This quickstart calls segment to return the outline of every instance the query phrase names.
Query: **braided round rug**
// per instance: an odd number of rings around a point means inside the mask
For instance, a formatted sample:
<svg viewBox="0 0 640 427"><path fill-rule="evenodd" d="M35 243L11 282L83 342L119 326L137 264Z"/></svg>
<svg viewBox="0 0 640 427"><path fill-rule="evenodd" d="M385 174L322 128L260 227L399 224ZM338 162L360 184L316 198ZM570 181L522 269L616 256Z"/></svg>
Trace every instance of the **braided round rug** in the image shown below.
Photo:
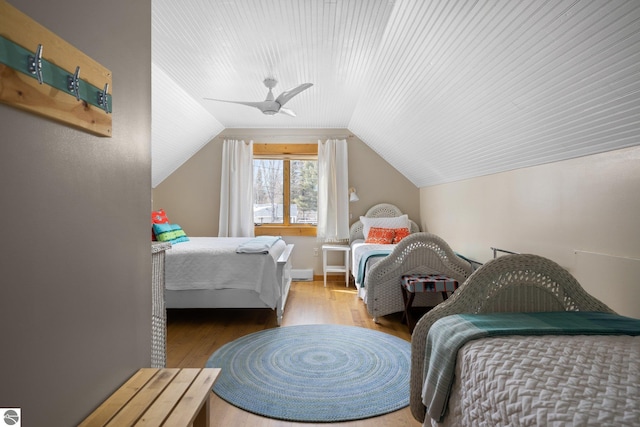
<svg viewBox="0 0 640 427"><path fill-rule="evenodd" d="M335 325L298 325L271 329L247 335L225 345L211 355L206 364L207 368L222 368L213 390L217 395L231 404L249 412L276 419L305 422L334 422L369 418L401 409L409 404L410 343L392 335L360 327Z"/></svg>

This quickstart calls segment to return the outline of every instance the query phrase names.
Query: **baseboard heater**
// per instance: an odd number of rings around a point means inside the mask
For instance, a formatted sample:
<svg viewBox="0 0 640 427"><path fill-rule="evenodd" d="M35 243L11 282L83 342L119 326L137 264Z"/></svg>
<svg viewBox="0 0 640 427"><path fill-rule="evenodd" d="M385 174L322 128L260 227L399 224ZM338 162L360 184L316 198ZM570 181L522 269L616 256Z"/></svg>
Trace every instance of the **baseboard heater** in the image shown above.
<svg viewBox="0 0 640 427"><path fill-rule="evenodd" d="M314 274L313 273L313 269L292 269L291 273L293 282L294 281L313 281Z"/></svg>

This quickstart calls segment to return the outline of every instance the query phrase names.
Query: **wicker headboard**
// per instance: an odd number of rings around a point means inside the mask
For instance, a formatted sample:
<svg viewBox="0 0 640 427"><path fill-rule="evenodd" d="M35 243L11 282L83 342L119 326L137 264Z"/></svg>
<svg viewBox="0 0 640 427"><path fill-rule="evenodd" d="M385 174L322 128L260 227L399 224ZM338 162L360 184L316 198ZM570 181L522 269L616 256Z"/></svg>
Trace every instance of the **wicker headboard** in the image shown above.
<svg viewBox="0 0 640 427"><path fill-rule="evenodd" d="M552 260L537 255L525 254L509 254L490 260L472 274L447 300L430 310L419 321L412 334L412 356L410 386L410 402L411 412L418 421L425 420L425 409L421 397L427 336L430 328L438 319L453 314L470 313L521 312L575 311L614 312L608 306L586 292L575 278L566 270Z"/></svg>
<svg viewBox="0 0 640 427"><path fill-rule="evenodd" d="M368 210L364 216L374 218L397 217L403 215L402 211L396 206L392 204L383 203L375 205ZM362 221L358 220L352 224L350 228L350 242L359 239L364 239L363 228ZM419 227L415 222L410 219L410 232L415 233L420 231Z"/></svg>

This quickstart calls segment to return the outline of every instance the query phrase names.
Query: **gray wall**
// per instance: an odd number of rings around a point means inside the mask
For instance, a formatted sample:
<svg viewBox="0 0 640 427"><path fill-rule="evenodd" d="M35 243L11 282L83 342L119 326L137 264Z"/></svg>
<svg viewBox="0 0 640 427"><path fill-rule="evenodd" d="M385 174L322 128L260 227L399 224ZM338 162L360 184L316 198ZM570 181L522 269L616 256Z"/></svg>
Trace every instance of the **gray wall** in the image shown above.
<svg viewBox="0 0 640 427"><path fill-rule="evenodd" d="M150 364L150 272L149 213L151 208L150 151L151 94L150 89L151 48L151 4L149 0L88 1L84 0L37 1L13 0L11 4L111 70L113 74L113 138L101 138L0 104L0 214L3 243L0 247L0 332L2 339L0 378L0 407L21 407L24 426L70 426L79 422L137 369Z"/></svg>

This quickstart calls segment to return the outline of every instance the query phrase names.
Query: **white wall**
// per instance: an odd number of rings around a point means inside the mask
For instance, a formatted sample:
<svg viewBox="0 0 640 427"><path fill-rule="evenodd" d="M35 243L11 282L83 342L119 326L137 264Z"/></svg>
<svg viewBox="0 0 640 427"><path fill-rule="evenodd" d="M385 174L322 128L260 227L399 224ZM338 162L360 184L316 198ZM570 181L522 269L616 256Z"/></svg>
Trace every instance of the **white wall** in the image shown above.
<svg viewBox="0 0 640 427"><path fill-rule="evenodd" d="M421 226L448 241L455 250L483 262L492 258L491 246L523 253L533 253L550 258L569 270L589 292L622 314L640 318L640 146L447 184L420 189ZM597 277L588 269L595 264L604 276ZM601 255L595 256L582 253L582 251Z"/></svg>

